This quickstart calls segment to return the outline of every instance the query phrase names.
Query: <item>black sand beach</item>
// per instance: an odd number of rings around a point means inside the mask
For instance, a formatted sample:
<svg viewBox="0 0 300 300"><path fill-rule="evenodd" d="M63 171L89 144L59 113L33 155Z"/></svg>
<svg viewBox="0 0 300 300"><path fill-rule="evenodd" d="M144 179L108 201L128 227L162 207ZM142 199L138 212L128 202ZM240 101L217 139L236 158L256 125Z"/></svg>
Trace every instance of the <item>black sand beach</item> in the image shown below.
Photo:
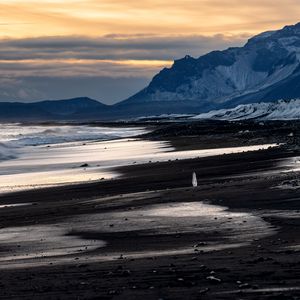
<svg viewBox="0 0 300 300"><path fill-rule="evenodd" d="M161 124L156 132L149 134L143 138L168 140L179 150L226 147L275 143L283 143L280 147L259 151L211 157L123 167L117 170L123 175L117 179L98 182L13 193L0 196L0 205L29 204L24 206L13 206L0 209L0 299L300 299L300 200L300 184L296 170L299 153L298 122L271 122L267 124L248 123L234 124L230 123L218 124L197 123ZM191 187L192 172L196 172L198 177L198 188Z"/></svg>

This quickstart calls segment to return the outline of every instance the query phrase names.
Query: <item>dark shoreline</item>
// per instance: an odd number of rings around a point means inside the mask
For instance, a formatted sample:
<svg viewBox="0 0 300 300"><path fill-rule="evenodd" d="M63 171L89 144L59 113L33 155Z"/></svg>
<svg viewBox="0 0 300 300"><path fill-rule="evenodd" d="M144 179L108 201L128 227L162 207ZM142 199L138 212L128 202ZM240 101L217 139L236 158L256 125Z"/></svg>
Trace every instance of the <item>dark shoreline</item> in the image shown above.
<svg viewBox="0 0 300 300"><path fill-rule="evenodd" d="M184 245L191 247L201 241L208 243L218 241L227 242L222 230L216 229L215 235L185 234L161 236L148 231L116 233L109 235L95 229L93 239L103 239L109 241L109 247L97 250L92 253L104 254L110 252L124 254L123 259L108 261L88 261L85 252L70 256L72 263L62 264L55 257L45 258L41 266L23 269L17 268L1 270L0 277L1 292L0 299L176 299L300 299L300 290L287 288L300 287L300 236L298 229L300 225L300 189L277 189L282 182L297 179L297 174L283 173L278 164L288 158L298 156L297 132L289 138L291 127L268 130L254 129L249 132L240 133L240 128L216 129L207 127L205 132L194 127L187 130L186 124L173 124L160 128L160 139L169 139L178 150L199 147L206 140L205 146L243 145L285 141L287 145L274 149L189 160L123 167L119 171L124 175L116 180L22 192L0 196L0 204L21 203L36 203L32 206L7 208L0 210L0 228L7 228L17 226L37 226L70 220L76 216L129 211L155 204L207 201L212 204L228 207L229 211L253 214L266 222L276 230L276 234L258 240L254 239L248 244L238 248L216 251L196 251L192 254L149 257L150 258L126 259L126 251L154 249L175 249ZM18 246L22 249L23 245L7 245L2 243L0 247L0 257L8 251L13 253ZM194 170L198 175L199 187L195 189L191 188L191 174ZM82 227L82 232L72 232L84 239L89 238ZM95 198L97 204L87 201ZM295 123L292 128L298 129Z"/></svg>

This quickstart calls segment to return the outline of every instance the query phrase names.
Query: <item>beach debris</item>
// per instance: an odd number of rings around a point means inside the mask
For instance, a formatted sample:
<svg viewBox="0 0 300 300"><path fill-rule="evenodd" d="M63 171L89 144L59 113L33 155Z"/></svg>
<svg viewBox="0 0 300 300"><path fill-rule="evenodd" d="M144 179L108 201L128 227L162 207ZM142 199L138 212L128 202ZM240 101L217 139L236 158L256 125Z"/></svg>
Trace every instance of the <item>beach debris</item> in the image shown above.
<svg viewBox="0 0 300 300"><path fill-rule="evenodd" d="M121 274L121 276L125 277L129 277L131 275L131 271L129 270L124 270Z"/></svg>
<svg viewBox="0 0 300 300"><path fill-rule="evenodd" d="M244 284L240 284L239 287L241 289L247 289L251 288L250 284L246 283L242 283Z"/></svg>
<svg viewBox="0 0 300 300"><path fill-rule="evenodd" d="M275 188L282 189L299 189L300 187L300 180L296 179L292 179L294 180L288 180L284 181L279 185Z"/></svg>
<svg viewBox="0 0 300 300"><path fill-rule="evenodd" d="M208 267L204 265L200 265L198 268L199 271L209 271Z"/></svg>
<svg viewBox="0 0 300 300"><path fill-rule="evenodd" d="M200 296L201 295L203 295L209 292L209 288L206 288L199 291Z"/></svg>
<svg viewBox="0 0 300 300"><path fill-rule="evenodd" d="M117 291L115 290L109 290L108 293L110 295L116 295L117 293Z"/></svg>
<svg viewBox="0 0 300 300"><path fill-rule="evenodd" d="M194 172L193 171L192 180L192 185L193 187L197 187L198 186L197 177L196 173Z"/></svg>
<svg viewBox="0 0 300 300"><path fill-rule="evenodd" d="M80 168L85 168L90 166L86 163L85 163L81 165Z"/></svg>
<svg viewBox="0 0 300 300"><path fill-rule="evenodd" d="M194 248L202 247L203 246L207 246L207 243L205 242L199 242L198 244L194 245Z"/></svg>
<svg viewBox="0 0 300 300"><path fill-rule="evenodd" d="M215 284L218 284L222 282L222 280L216 277L212 276L207 276L209 277L206 277L207 280Z"/></svg>

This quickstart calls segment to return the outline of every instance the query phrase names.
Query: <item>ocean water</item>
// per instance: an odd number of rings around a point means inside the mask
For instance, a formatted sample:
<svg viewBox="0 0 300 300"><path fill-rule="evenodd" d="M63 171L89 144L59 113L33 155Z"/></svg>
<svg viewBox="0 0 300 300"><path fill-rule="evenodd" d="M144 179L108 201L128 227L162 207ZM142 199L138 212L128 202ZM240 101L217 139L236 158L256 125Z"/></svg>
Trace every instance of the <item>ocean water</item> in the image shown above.
<svg viewBox="0 0 300 300"><path fill-rule="evenodd" d="M143 128L137 128L123 127L123 128L80 126L72 125L54 125L49 126L35 125L24 125L15 123L13 124L0 124L0 161L16 158L18 154L18 149L28 146L34 146L58 144L73 142L94 140L103 141L136 136L146 132Z"/></svg>
<svg viewBox="0 0 300 300"><path fill-rule="evenodd" d="M1 124L0 129L0 193L4 193L47 187L111 179L116 178L120 175L118 168L125 165L147 164L153 162L158 162L181 159L186 159L258 150L276 146L277 145L262 145L216 149L210 149L182 151L176 151L168 141L151 141L138 138L140 134L145 133L147 129L132 127L102 127L53 125L49 126L23 126L19 124Z"/></svg>

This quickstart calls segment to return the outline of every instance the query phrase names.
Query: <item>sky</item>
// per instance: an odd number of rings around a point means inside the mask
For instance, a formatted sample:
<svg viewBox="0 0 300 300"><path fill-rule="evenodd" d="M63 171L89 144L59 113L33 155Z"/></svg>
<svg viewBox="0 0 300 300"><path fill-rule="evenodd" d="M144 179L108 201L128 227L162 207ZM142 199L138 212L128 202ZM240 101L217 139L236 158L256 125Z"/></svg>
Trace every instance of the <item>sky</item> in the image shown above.
<svg viewBox="0 0 300 300"><path fill-rule="evenodd" d="M171 0L145 0L141 1L123 0L0 0L0 101L16 101L29 102L47 99L60 99L87 96L108 104L112 104L125 99L147 85L151 79L160 69L171 66L173 61L186 55L197 57L213 50L221 50L233 46L241 46L252 36L264 31L278 29L284 26L300 22L300 0Z"/></svg>

